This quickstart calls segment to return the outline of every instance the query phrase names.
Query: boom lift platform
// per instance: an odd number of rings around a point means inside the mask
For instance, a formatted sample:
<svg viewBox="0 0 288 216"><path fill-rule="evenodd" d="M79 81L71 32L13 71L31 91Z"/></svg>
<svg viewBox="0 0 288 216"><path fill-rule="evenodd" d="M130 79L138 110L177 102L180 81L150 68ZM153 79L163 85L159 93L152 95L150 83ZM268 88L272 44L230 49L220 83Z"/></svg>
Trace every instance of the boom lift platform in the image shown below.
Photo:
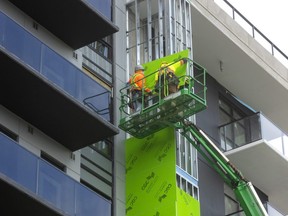
<svg viewBox="0 0 288 216"><path fill-rule="evenodd" d="M121 104L120 108L121 116L119 127L126 132L138 138L143 138L164 128L170 126L180 130L181 134L190 142L212 167L234 191L236 198L245 212L246 216L268 216L252 184L245 179L238 169L237 170L229 160L208 137L204 132L191 122L186 120L189 117L206 108L206 70L188 58L186 75L180 77L180 90L163 98L161 90L167 88L169 83L164 81L164 86L160 87L158 92L152 91L152 96L145 95L144 89L139 99L142 103L141 109L137 112L132 113L129 107L129 103L133 102L129 94L130 85L120 90L121 94ZM157 71L149 75L154 77L159 72Z"/></svg>
<svg viewBox="0 0 288 216"><path fill-rule="evenodd" d="M120 120L119 128L138 138L143 138L164 128L172 125L206 108L206 70L198 64L189 59L186 59L186 74L179 77L180 82L178 91L167 96L163 97L165 89L168 89L169 84L169 80L160 80L159 83L164 83L159 88L158 93L156 88L152 89L152 95L147 95L143 88L140 98L134 99L141 101L142 105L141 109L137 112L133 112L133 110L129 108L129 104L133 103L130 90L134 83L128 85L120 90L121 95ZM154 77L158 75L159 70L158 70L146 76L145 79L150 79L154 80ZM182 60L180 59L167 65L163 70L174 64Z"/></svg>

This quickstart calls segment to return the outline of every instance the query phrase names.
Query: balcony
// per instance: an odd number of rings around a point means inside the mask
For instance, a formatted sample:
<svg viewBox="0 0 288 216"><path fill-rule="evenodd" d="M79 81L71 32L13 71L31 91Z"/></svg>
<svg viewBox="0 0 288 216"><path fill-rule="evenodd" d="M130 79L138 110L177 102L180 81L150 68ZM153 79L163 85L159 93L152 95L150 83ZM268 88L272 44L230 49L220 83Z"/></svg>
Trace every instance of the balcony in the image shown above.
<svg viewBox="0 0 288 216"><path fill-rule="evenodd" d="M271 216L284 216L286 215L280 212L276 209L268 202L266 202L265 204L264 202L264 206L267 211L268 215Z"/></svg>
<svg viewBox="0 0 288 216"><path fill-rule="evenodd" d="M249 34L251 31L250 24L245 23L250 32L248 32L237 23L216 4L212 1L206 1L195 1L191 8L193 16L192 22L193 30L193 56L194 60L206 68L208 73L219 83L241 100L256 110L261 110L265 115L279 126L284 131L288 134L288 128L287 119L283 116L287 116L288 98L288 78L287 68L276 59L275 55L280 56L279 50L276 50L274 44L263 42L269 47L274 46L274 56L259 43ZM264 41L259 32L254 32L259 41ZM235 15L239 17L232 8L227 9ZM244 23L242 18L239 23Z"/></svg>
<svg viewBox="0 0 288 216"><path fill-rule="evenodd" d="M0 13L0 57L1 69L0 88L1 104L40 130L72 151L74 151L106 138L114 135L118 133L118 129L110 123L111 119L111 97L109 92L97 82L86 75L79 69L52 50L17 24L4 14Z"/></svg>
<svg viewBox="0 0 288 216"><path fill-rule="evenodd" d="M8 0L11 2L32 18L74 49L80 48L102 38L112 34L118 31L118 28L112 22L112 5L111 0L70 0L69 2L64 0L48 0L44 1L34 0L28 0L24 1L20 0Z"/></svg>
<svg viewBox="0 0 288 216"><path fill-rule="evenodd" d="M63 215L88 216L97 214L103 216L111 216L111 202L105 199L78 182L68 176L64 173L28 151L1 133L0 134L0 185L1 193L0 197L1 205L1 214L6 215L30 215L53 216Z"/></svg>
<svg viewBox="0 0 288 216"><path fill-rule="evenodd" d="M288 137L268 119L260 113L247 117L220 127L221 146L226 152L225 154L232 162L244 175L248 179L257 187L265 193L269 194L269 200L277 209L281 209L284 213L288 211L287 203L288 177L287 167L288 165Z"/></svg>

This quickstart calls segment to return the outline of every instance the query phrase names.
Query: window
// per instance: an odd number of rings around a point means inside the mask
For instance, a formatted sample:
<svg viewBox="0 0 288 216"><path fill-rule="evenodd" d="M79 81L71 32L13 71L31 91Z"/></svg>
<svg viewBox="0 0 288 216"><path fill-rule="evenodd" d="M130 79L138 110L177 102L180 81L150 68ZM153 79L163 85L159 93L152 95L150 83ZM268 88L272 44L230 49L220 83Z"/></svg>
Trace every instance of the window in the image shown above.
<svg viewBox="0 0 288 216"><path fill-rule="evenodd" d="M103 140L93 144L90 146L91 148L107 158L110 159L112 158L112 140L107 138L108 139Z"/></svg>
<svg viewBox="0 0 288 216"><path fill-rule="evenodd" d="M108 37L101 40L94 42L89 45L87 45L97 53L106 59L106 60L111 61L112 61L112 48L110 44L108 44L112 42L111 41L110 37Z"/></svg>
<svg viewBox="0 0 288 216"><path fill-rule="evenodd" d="M223 125L234 121L240 119L244 117L244 113L243 115L240 110L233 106L223 99L220 98L219 101L220 119L220 125Z"/></svg>
<svg viewBox="0 0 288 216"><path fill-rule="evenodd" d="M0 123L0 132L4 134L13 140L17 142L18 142L18 136L14 133L2 125Z"/></svg>
<svg viewBox="0 0 288 216"><path fill-rule="evenodd" d="M193 147L191 143L188 142L184 136L183 136L177 131L176 141L177 147L176 158L177 166L179 166L179 167L190 175L197 179L198 175L197 170L197 150Z"/></svg>
<svg viewBox="0 0 288 216"><path fill-rule="evenodd" d="M81 183L85 184L86 186L109 199L113 198L112 197L113 173L113 166L111 158L112 158L111 153L107 154L109 152L111 152L110 144L104 141L102 141L86 147L81 150L81 168L80 173Z"/></svg>
<svg viewBox="0 0 288 216"><path fill-rule="evenodd" d="M83 47L81 50L83 54L83 59L82 66L92 74L98 78L110 87L112 86L112 74L113 70L112 63L112 58L113 56L111 42L112 38L108 37L101 40L92 43L87 46Z"/></svg>
<svg viewBox="0 0 288 216"><path fill-rule="evenodd" d="M66 172L66 167L65 165L54 158L46 153L42 151L41 152L41 158L43 159L55 167L64 172Z"/></svg>
<svg viewBox="0 0 288 216"><path fill-rule="evenodd" d="M243 131L245 130L244 123L243 121L239 121L235 122L237 120L242 119L245 115L238 109L230 103L224 99L220 98L219 101L220 128L220 132L221 146L223 150L227 151L236 147L241 144L245 143L245 134ZM227 123L227 126L223 126L226 125Z"/></svg>
<svg viewBox="0 0 288 216"><path fill-rule="evenodd" d="M225 216L245 216L245 215L239 203L236 199L234 191L226 184L224 184L224 198L225 212Z"/></svg>

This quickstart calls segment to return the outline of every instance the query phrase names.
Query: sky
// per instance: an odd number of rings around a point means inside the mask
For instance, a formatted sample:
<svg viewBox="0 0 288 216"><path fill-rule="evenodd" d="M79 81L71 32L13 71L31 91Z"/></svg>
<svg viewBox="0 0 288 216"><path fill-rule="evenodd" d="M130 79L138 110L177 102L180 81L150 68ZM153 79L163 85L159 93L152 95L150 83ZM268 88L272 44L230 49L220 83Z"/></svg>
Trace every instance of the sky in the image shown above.
<svg viewBox="0 0 288 216"><path fill-rule="evenodd" d="M288 56L288 24L286 23L288 20L288 0L227 0L257 28L279 48ZM222 0L214 0L218 4L227 12L227 4ZM231 9L229 9L230 15L232 14ZM266 48L265 44L261 44ZM239 22L242 22L239 18ZM259 40L261 41L261 37ZM237 22L237 16L236 19Z"/></svg>

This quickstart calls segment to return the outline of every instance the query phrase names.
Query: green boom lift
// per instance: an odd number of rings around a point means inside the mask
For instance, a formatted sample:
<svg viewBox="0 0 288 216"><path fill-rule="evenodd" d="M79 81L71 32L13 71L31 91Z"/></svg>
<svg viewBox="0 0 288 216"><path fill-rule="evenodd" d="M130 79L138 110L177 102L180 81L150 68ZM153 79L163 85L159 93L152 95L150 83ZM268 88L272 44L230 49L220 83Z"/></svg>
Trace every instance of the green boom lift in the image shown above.
<svg viewBox="0 0 288 216"><path fill-rule="evenodd" d="M121 96L120 114L121 113L119 128L132 135L138 138L143 138L164 128L171 126L175 128L180 129L181 133L197 150L233 190L242 208L247 216L268 216L252 184L243 177L239 170L237 170L229 160L208 137L205 133L194 124L186 119L206 108L206 70L198 64L187 58L186 74L179 77L180 81L180 89L175 93L163 97L162 91L166 88L168 88L169 82L165 79L162 86L159 87L156 94L154 90L152 95L146 95L144 91L138 98L134 99L142 102L142 106L139 112L132 112L129 106L132 101L129 90L131 86L127 86L120 90ZM149 79L149 76L155 77L155 75L159 71L155 71L144 78ZM176 63L172 62L170 65Z"/></svg>

